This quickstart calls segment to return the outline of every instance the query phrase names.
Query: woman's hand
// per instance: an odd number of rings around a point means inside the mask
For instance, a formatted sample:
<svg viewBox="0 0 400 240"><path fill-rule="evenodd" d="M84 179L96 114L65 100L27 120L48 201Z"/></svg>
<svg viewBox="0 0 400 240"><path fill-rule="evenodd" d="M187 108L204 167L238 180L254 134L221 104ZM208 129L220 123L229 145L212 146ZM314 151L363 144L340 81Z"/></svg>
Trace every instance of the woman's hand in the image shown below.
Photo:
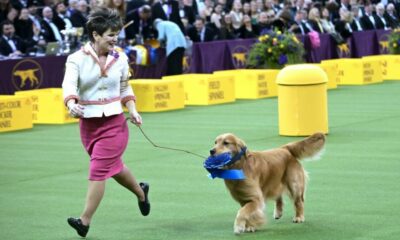
<svg viewBox="0 0 400 240"><path fill-rule="evenodd" d="M142 119L139 113L135 110L131 111L130 112L130 121L134 124L138 126L140 126L142 123Z"/></svg>
<svg viewBox="0 0 400 240"><path fill-rule="evenodd" d="M83 106L72 101L68 102L68 108L70 116L74 118L80 118L84 116L84 111L83 113L84 108Z"/></svg>

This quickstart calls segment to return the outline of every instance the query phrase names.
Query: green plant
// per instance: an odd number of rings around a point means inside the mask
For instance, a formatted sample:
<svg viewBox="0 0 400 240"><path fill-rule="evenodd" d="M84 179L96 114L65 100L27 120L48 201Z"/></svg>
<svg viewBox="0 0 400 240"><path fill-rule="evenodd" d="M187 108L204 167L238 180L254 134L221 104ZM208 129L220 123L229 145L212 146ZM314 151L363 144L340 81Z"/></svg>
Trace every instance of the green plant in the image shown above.
<svg viewBox="0 0 400 240"><path fill-rule="evenodd" d="M395 29L389 34L388 41L388 45L389 53L392 54L400 54L400 29Z"/></svg>
<svg viewBox="0 0 400 240"><path fill-rule="evenodd" d="M300 63L304 62L303 56L305 51L303 45L297 38L294 34L287 32L283 33L279 31L271 31L266 34L259 37L258 42L253 45L250 50L247 59L247 68L277 69L281 69L288 64L293 64Z"/></svg>

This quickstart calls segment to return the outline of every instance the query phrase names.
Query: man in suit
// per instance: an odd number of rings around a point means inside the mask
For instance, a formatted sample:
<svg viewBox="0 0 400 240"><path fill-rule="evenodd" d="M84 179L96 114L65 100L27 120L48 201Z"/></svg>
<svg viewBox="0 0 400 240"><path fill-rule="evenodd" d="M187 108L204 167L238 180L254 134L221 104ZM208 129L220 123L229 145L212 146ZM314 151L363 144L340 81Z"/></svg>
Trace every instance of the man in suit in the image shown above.
<svg viewBox="0 0 400 240"><path fill-rule="evenodd" d="M205 22L203 18L199 17L197 17L194 23L194 26L188 29L188 34L187 34L192 41L195 42L204 42L213 41L216 37L217 36L213 31L213 30L205 25Z"/></svg>
<svg viewBox="0 0 400 240"><path fill-rule="evenodd" d="M376 25L377 30L378 29L382 29L386 30L390 29L390 27L388 21L384 18L385 9L384 5L382 3L378 3L376 6L376 15L374 16Z"/></svg>
<svg viewBox="0 0 400 240"><path fill-rule="evenodd" d="M360 9L358 5L353 5L351 9L353 15L352 22L351 20L350 24L352 31L362 31L364 30L362 25L360 21L359 12Z"/></svg>
<svg viewBox="0 0 400 240"><path fill-rule="evenodd" d="M60 31L54 23L53 20L53 12L51 8L47 6L43 8L42 13L43 18L40 23L41 23L41 34L46 42L57 42L55 41L62 42L63 38L60 32Z"/></svg>
<svg viewBox="0 0 400 240"><path fill-rule="evenodd" d="M398 28L399 26L399 17L395 10L395 7L393 3L389 3L386 7L385 19L388 21L389 25L392 29Z"/></svg>
<svg viewBox="0 0 400 240"><path fill-rule="evenodd" d="M7 56L11 58L21 56L24 49L22 39L15 35L15 30L14 26L12 22L8 20L4 20L0 25L1 30L0 45L0 55Z"/></svg>
<svg viewBox="0 0 400 240"><path fill-rule="evenodd" d="M86 33L86 28L85 26L87 21L88 11L88 5L86 1L87 0L79 0L77 4L77 10L73 12L72 13L70 19L73 26L74 27L83 27L84 29L84 33Z"/></svg>
<svg viewBox="0 0 400 240"><path fill-rule="evenodd" d="M184 25L183 24L181 18L179 14L179 5L178 1L174 0L158 0L153 4L152 9L152 19L156 19L158 18L164 20L168 20L177 24L183 33L185 33Z"/></svg>
<svg viewBox="0 0 400 240"><path fill-rule="evenodd" d="M152 17L151 7L148 5L143 5L143 6L137 9L131 11L127 13L126 20L127 23L133 22L131 24L127 26L125 30L126 38L127 39L129 40L134 39L138 40L137 37L141 37L143 41L144 40L149 39L153 37L153 31L152 22L151 15ZM140 42L137 43L140 44Z"/></svg>
<svg viewBox="0 0 400 240"><path fill-rule="evenodd" d="M62 2L60 2L55 5L55 13L56 13L53 18L53 21L56 25L59 30L70 29L72 28L72 24L71 20L67 17L67 9L64 3Z"/></svg>
<svg viewBox="0 0 400 240"><path fill-rule="evenodd" d="M365 12L365 15L360 18L360 21L362 26L364 30L372 30L376 29L376 24L375 19L372 13L372 5L370 4L366 4L364 8Z"/></svg>

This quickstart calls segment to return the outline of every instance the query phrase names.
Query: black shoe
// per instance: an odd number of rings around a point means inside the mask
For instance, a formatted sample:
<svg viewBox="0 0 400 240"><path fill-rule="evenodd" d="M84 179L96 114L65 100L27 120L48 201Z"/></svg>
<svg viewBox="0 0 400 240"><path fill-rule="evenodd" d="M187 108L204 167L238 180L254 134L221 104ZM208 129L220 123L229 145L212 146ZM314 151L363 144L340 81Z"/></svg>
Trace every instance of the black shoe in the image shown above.
<svg viewBox="0 0 400 240"><path fill-rule="evenodd" d="M72 218L72 217L67 219L69 225L77 231L78 235L82 237L86 237L87 234L89 229L89 226L84 226L80 218Z"/></svg>
<svg viewBox="0 0 400 240"><path fill-rule="evenodd" d="M140 211L143 216L147 216L150 212L150 203L148 197L149 188L149 184L147 183L142 183L143 182L139 183L139 185L142 189L144 193L145 197L145 200L143 201L139 201L138 203Z"/></svg>

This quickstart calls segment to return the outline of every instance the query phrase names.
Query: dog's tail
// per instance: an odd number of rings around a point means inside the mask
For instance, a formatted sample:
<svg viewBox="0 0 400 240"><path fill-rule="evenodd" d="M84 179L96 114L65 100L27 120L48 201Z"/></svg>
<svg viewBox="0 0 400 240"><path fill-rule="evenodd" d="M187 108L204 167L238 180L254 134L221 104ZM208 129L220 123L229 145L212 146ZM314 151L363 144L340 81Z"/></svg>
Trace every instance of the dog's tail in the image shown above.
<svg viewBox="0 0 400 240"><path fill-rule="evenodd" d="M314 134L303 140L287 144L288 145L282 146L285 148L296 158L300 160L308 158L318 158L321 154L324 148L325 142L325 135L322 133L314 133Z"/></svg>

